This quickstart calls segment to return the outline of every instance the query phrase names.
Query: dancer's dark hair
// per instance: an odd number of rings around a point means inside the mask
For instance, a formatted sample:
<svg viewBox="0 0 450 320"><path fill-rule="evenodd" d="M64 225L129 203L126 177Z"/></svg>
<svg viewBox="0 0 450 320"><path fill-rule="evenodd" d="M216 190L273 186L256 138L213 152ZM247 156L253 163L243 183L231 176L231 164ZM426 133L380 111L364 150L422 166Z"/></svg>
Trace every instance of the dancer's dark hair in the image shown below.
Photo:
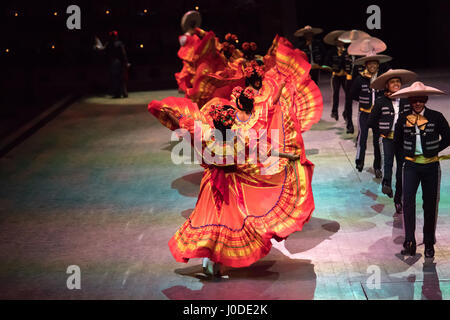
<svg viewBox="0 0 450 320"><path fill-rule="evenodd" d="M255 72L254 72L251 77L247 77L245 80L245 84L246 86L250 86L250 85L256 89L260 89L262 85L262 77L261 77ZM257 83L259 80L259 86Z"/></svg>
<svg viewBox="0 0 450 320"><path fill-rule="evenodd" d="M241 94L236 100L236 104L240 110L241 110L247 113L248 114L252 113L254 106L254 102L253 100L248 98L243 94Z"/></svg>

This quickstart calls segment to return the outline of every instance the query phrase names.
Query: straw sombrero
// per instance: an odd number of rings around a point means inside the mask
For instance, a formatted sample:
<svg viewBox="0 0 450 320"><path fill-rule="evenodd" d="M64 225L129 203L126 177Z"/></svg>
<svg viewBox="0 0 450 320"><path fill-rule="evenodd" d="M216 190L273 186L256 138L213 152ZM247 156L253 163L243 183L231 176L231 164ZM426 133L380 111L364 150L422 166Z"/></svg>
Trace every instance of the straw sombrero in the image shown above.
<svg viewBox="0 0 450 320"><path fill-rule="evenodd" d="M343 30L336 30L329 33L324 37L323 41L327 44L334 46L335 46L337 42L339 37L344 33L347 31Z"/></svg>
<svg viewBox="0 0 450 320"><path fill-rule="evenodd" d="M436 95L442 95L446 94L446 93L438 89L428 86L424 85L422 82L416 81L418 82L415 82L410 86L400 90L390 96L392 98L399 98L418 97Z"/></svg>
<svg viewBox="0 0 450 320"><path fill-rule="evenodd" d="M348 31L339 36L338 40L339 40L345 43L351 43L361 39L370 38L371 36L367 33L363 31L357 30L350 30L352 31Z"/></svg>
<svg viewBox="0 0 450 320"><path fill-rule="evenodd" d="M372 82L371 87L371 88L379 90L384 90L385 88L386 82L393 78L400 78L401 80L402 85L405 85L410 83L416 80L417 78L417 74L411 71L403 69L391 69L389 70L383 74L377 77L377 79Z"/></svg>
<svg viewBox="0 0 450 320"><path fill-rule="evenodd" d="M387 48L386 44L381 40L377 38L373 37L368 37L370 38L363 38L355 41L351 43L348 49L348 54L353 55L365 56L374 52L377 54L382 52L386 50Z"/></svg>
<svg viewBox="0 0 450 320"><path fill-rule="evenodd" d="M298 37L302 37L307 33L309 32L315 34L313 35L319 34L323 32L323 29L319 28L314 28L308 25L298 30L294 33L294 36Z"/></svg>
<svg viewBox="0 0 450 320"><path fill-rule="evenodd" d="M201 16L199 12L194 10L193 11L189 11L184 14L181 20L181 27L183 31L183 32L187 32L191 27L196 28L201 26Z"/></svg>

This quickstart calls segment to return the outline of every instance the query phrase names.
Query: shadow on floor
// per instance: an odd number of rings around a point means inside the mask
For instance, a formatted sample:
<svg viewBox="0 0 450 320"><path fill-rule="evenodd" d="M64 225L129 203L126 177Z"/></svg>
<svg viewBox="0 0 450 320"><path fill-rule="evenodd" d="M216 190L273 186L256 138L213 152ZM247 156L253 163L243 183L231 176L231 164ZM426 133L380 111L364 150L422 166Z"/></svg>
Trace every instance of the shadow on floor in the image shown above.
<svg viewBox="0 0 450 320"><path fill-rule="evenodd" d="M189 197L198 197L199 192L199 188L203 175L203 171L199 171L194 173L186 175L177 179L172 182L171 187L172 189L176 189L181 195Z"/></svg>
<svg viewBox="0 0 450 320"><path fill-rule="evenodd" d="M294 233L288 237L285 243L285 247L289 252L290 254L294 254L299 253L310 250L318 245L322 242L328 239L340 230L340 224L336 221L312 217L310 221L306 224L304 226L302 231Z"/></svg>
<svg viewBox="0 0 450 320"><path fill-rule="evenodd" d="M200 280L202 287L200 290L193 290L187 287L178 285L161 291L170 299L197 300L221 300L226 299L235 300L250 299L267 300L290 299L313 299L316 286L316 276L313 265L310 260L293 260L280 258L280 260L261 260L248 267L242 268L229 268L224 271L226 278L208 278L203 274L201 265L193 266L175 270L175 273L185 277L191 277Z"/></svg>
<svg viewBox="0 0 450 320"><path fill-rule="evenodd" d="M321 120L313 126L310 130L313 131L326 131L333 130L338 132L338 134L343 132L345 131L344 128L336 126L337 122L331 122L323 120Z"/></svg>

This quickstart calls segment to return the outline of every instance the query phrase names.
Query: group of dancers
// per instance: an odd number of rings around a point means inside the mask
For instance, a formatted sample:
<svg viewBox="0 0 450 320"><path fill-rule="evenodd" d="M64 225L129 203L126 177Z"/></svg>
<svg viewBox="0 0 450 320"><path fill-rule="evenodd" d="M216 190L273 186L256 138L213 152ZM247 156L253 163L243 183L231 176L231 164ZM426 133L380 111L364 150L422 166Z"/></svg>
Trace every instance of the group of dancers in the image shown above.
<svg viewBox="0 0 450 320"><path fill-rule="evenodd" d="M285 38L277 35L265 55L257 55L257 45L253 42L240 42L236 35L227 34L222 42L213 32L200 29L201 17L197 11L190 11L183 16L181 24L184 32L179 38L180 48L178 55L184 64L182 70L175 75L180 91L185 93L185 97L171 97L149 103L149 111L165 126L181 135L187 134L204 170L197 203L190 216L169 242L169 248L177 261L186 262L192 258L203 258L204 272L212 276L224 273L224 267L245 267L264 257L270 251L272 239L280 241L302 228L309 220L315 207L311 184L314 166L306 157L302 134L321 119L323 107L322 95L318 86L320 70L331 70L333 87L337 92L342 85L347 95L344 114L348 130L353 128L350 96L359 102L357 169L362 171L369 126L374 132L383 136L384 163L383 192L392 197L391 181L393 158L397 161L395 204L398 210L404 210L406 235L403 254L415 254L415 194L421 181L424 193L426 256L432 256L430 249L434 244L435 221L439 192L439 152L450 144L448 123L442 115L425 107L425 97L443 92L417 82L404 90L400 87L415 80L416 74L406 70L390 70L382 74L380 66L392 58L378 54L387 48L382 41L359 31L335 31L325 37L326 42L337 47L326 56L313 36L322 30L308 26L297 31L295 35L306 39L302 50L296 48ZM338 119L338 102L334 101L332 116ZM375 169L381 169L381 157L376 155L374 165ZM401 186L402 168L405 185Z"/></svg>
<svg viewBox="0 0 450 320"><path fill-rule="evenodd" d="M359 172L363 171L369 130L372 129L374 156L373 167L376 179L382 179L382 192L394 200L396 214L404 214L405 241L402 253L414 255L416 251L416 241L414 236L416 215L416 193L420 183L423 193L425 257L434 257L435 232L437 220L440 189L440 169L439 160L449 158L438 154L450 145L449 124L442 114L425 107L428 96L445 94L440 90L428 86L416 81L418 74L405 69L390 69L388 64L393 58L382 53L388 48L383 41L359 30L336 30L327 34L322 41L333 47L325 55L323 43L313 38L324 30L307 26L297 31L295 35L305 39L300 45L301 49L308 53L309 61L316 66L310 75L319 81L320 70L328 70L332 72L331 81L333 98L331 117L338 120L339 93L341 86L345 94L345 105L343 116L347 124L347 133L354 133L352 118L353 101L358 101L358 135L356 145L355 167ZM396 176L395 193L392 187L394 158L396 163ZM406 89L401 87L413 83ZM382 157L380 144L384 150Z"/></svg>

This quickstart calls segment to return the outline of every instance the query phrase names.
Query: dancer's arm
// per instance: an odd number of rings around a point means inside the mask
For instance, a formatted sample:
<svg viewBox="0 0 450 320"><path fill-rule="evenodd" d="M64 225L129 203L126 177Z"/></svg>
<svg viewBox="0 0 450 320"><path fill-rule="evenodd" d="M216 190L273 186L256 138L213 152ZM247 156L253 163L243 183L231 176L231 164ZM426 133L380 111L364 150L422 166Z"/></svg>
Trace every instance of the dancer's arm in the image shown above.
<svg viewBox="0 0 450 320"><path fill-rule="evenodd" d="M377 99L371 112L369 115L368 126L372 128L379 128L379 121L381 114L381 105L380 100Z"/></svg>
<svg viewBox="0 0 450 320"><path fill-rule="evenodd" d="M277 104L281 96L282 91L285 86L286 82L284 81L283 81L280 86L278 91L273 102L273 104Z"/></svg>
<svg viewBox="0 0 450 320"><path fill-rule="evenodd" d="M401 116L400 116L395 126L394 135L394 147L397 151L402 152L403 150L403 141L404 137L403 126L405 124L406 120L405 116L403 115Z"/></svg>
<svg viewBox="0 0 450 320"><path fill-rule="evenodd" d="M357 76L353 82L350 90L350 95L352 99L359 102L359 96L361 88L361 77L359 76Z"/></svg>
<svg viewBox="0 0 450 320"><path fill-rule="evenodd" d="M179 118L175 117L170 111L164 110L165 108L162 109L163 112L161 114L161 119L164 120L162 121L169 120L178 126L179 126Z"/></svg>
<svg viewBox="0 0 450 320"><path fill-rule="evenodd" d="M278 155L282 158L286 158L292 161L295 161L300 159L300 156L288 153L283 153L279 152Z"/></svg>
<svg viewBox="0 0 450 320"><path fill-rule="evenodd" d="M450 144L450 130L449 125L447 121L443 115L441 114L439 118L439 129L441 137L441 140L439 144L439 152L440 152L447 148Z"/></svg>
<svg viewBox="0 0 450 320"><path fill-rule="evenodd" d="M206 33L206 31L198 27L194 29L195 34L201 38L203 38Z"/></svg>

